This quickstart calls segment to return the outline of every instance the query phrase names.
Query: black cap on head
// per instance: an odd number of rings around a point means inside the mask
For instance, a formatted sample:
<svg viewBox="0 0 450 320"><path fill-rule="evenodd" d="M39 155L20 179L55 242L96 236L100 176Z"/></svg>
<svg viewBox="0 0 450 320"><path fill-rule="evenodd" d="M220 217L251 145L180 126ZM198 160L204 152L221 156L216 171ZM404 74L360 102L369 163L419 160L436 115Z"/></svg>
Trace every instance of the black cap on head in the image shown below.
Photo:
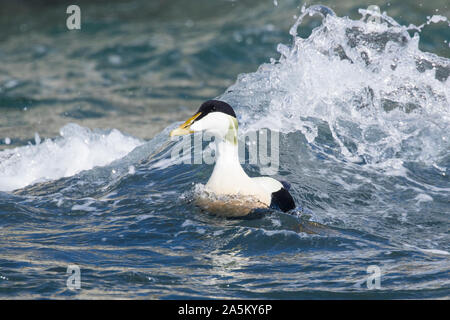
<svg viewBox="0 0 450 320"><path fill-rule="evenodd" d="M236 118L236 115L233 109L230 105L225 102L217 100L208 100L202 104L197 112L202 114L197 118L194 120L196 121L202 118L208 114L212 112L221 112Z"/></svg>

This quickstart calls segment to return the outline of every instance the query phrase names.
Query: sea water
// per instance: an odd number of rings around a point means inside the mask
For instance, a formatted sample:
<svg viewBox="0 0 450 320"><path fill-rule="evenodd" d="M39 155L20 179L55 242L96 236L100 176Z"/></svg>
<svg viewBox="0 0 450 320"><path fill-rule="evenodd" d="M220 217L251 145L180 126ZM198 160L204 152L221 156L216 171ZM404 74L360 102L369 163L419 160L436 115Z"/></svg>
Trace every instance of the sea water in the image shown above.
<svg viewBox="0 0 450 320"><path fill-rule="evenodd" d="M72 297L90 298L448 298L450 262L449 227L450 201L450 74L448 9L432 1L419 7L386 3L379 13L367 9L368 5L350 8L346 1L333 10L289 1L250 2L204 4L196 10L183 9L184 1L167 6L151 3L138 10L139 2L123 5L133 16L132 23L119 7L80 6L85 19L79 33L67 34L56 20L58 7L46 8L47 24L39 17L8 29L0 53L3 73L0 77L1 143L0 168L0 296L12 298ZM168 139L169 131L194 112L201 101L215 97L228 102L236 109L241 136L266 128L279 134L279 169L273 177L288 181L298 207L291 214L275 212L250 220L218 218L198 209L192 200L209 178L214 165L181 163L170 156L177 143ZM81 289L74 289L67 285L68 266L79 266ZM264 173L258 165L244 163L244 169L253 177ZM370 286L371 269L378 272L380 287ZM27 10L19 11L18 17L28 16Z"/></svg>

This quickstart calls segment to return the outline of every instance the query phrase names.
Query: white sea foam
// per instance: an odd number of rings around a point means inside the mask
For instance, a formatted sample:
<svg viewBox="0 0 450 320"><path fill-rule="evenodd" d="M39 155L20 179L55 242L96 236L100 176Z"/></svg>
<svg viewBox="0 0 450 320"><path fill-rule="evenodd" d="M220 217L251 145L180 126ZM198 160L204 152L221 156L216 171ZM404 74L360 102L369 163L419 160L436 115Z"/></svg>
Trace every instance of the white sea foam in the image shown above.
<svg viewBox="0 0 450 320"><path fill-rule="evenodd" d="M73 211L81 211L92 212L96 210L96 208L90 205L96 202L93 200L89 200L82 204L73 205L71 209Z"/></svg>
<svg viewBox="0 0 450 320"><path fill-rule="evenodd" d="M417 203L424 202L428 202L433 201L433 198L430 196L426 194L422 193L418 194L415 198L416 201L417 199Z"/></svg>
<svg viewBox="0 0 450 320"><path fill-rule="evenodd" d="M433 165L445 156L450 148L450 60L419 50L419 27L401 25L385 14L380 15L380 24L369 19L370 11L360 10L362 18L358 20L334 16L330 10L314 6L305 9L291 30L293 41L291 45L280 44L277 49L281 55L279 59L263 65L254 73L240 75L236 83L227 90L220 98L238 107L240 127L244 132L267 128L286 133L296 131L303 132L308 142L322 148L324 143L317 140L321 131L329 131L342 157L347 161L374 165L375 169L404 176L404 161L420 161ZM302 28L301 24L304 16L319 13L324 15L328 13L320 26L314 29L309 37L305 39L297 35L297 28ZM442 16L429 18L431 22L445 21Z"/></svg>
<svg viewBox="0 0 450 320"><path fill-rule="evenodd" d="M45 139L43 142L37 133L35 139L35 145L29 145L6 150L0 152L0 191L9 191L21 188L33 183L72 176L84 170L91 169L96 166L104 166L115 160L123 157L143 142L135 138L129 137L114 129L108 132L93 131L75 124L69 124L60 129L60 137L53 139Z"/></svg>
<svg viewBox="0 0 450 320"><path fill-rule="evenodd" d="M450 253L449 252L445 250L435 249L426 249L422 248L412 245L404 243L403 244L406 248L410 248L415 249L421 251L425 253L435 254L442 255L450 255Z"/></svg>
<svg viewBox="0 0 450 320"><path fill-rule="evenodd" d="M186 219L188 220L185 220L181 226L181 227L186 228L184 227L195 226L195 224L192 220Z"/></svg>
<svg viewBox="0 0 450 320"><path fill-rule="evenodd" d="M436 254L441 255L450 255L450 253L448 251L435 249L419 249L422 251L426 253Z"/></svg>
<svg viewBox="0 0 450 320"><path fill-rule="evenodd" d="M434 15L430 18L429 19L427 23L430 24L428 23L433 23L446 22L448 20L447 17L446 17L439 15Z"/></svg>

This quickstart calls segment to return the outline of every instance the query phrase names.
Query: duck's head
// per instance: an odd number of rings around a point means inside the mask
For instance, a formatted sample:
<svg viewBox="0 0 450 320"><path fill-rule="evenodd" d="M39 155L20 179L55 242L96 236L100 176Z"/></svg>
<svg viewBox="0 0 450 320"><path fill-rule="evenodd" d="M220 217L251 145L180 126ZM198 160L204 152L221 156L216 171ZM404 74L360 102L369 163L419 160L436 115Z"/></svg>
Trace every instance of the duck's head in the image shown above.
<svg viewBox="0 0 450 320"><path fill-rule="evenodd" d="M210 100L203 103L195 114L179 127L170 132L170 136L179 136L189 134L196 132L204 131L233 143L233 144L237 144L237 133L238 125L235 112L231 106L225 102L217 100Z"/></svg>

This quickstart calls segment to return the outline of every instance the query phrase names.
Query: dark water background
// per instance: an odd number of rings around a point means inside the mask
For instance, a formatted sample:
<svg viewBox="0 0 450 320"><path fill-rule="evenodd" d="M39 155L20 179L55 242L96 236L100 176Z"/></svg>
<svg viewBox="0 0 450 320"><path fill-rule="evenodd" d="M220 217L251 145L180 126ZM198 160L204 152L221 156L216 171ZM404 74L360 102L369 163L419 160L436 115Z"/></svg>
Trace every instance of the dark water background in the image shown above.
<svg viewBox="0 0 450 320"><path fill-rule="evenodd" d="M66 4L58 1L5 1L0 4L0 248L0 297L10 298L449 298L450 128L450 58L448 20L425 25L420 32L399 27L426 24L432 15L450 17L449 5L444 1L320 1L334 10L338 18L328 20L321 30L321 18L304 18L294 41L288 31L301 13L302 2L296 1L204 1L79 1L83 23L80 31L66 30ZM292 193L299 206L296 216L277 212L257 220L225 220L200 211L189 201L196 183L206 183L213 166L175 164L169 159L175 142L167 143L168 132L177 122L191 115L202 101L218 96L234 105L244 133L266 127L280 132L280 171L274 176L292 182ZM359 10L373 4L378 6L401 25L379 30L361 21ZM67 288L67 266L75 263L81 270L81 291ZM381 290L367 290L366 281L370 264L381 268ZM259 166L244 165L251 176L261 175ZM310 36L312 29L322 31Z"/></svg>

